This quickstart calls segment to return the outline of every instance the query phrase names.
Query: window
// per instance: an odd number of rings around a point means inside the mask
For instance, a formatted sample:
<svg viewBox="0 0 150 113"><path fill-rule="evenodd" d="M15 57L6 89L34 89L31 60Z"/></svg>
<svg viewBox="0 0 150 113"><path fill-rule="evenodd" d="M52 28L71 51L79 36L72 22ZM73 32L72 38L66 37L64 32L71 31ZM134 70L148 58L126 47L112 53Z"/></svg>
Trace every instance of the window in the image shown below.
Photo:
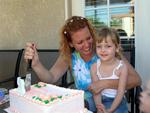
<svg viewBox="0 0 150 113"><path fill-rule="evenodd" d="M134 36L134 0L85 0L85 17L88 18L95 27L98 28L105 26L108 26L117 29L119 34L122 36L127 36L129 37Z"/></svg>

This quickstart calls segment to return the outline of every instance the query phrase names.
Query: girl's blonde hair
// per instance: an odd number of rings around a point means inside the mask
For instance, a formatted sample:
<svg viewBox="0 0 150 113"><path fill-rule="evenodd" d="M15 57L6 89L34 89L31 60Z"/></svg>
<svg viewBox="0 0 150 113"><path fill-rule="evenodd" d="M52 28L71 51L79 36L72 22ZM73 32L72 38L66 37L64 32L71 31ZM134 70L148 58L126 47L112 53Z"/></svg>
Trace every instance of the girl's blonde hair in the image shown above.
<svg viewBox="0 0 150 113"><path fill-rule="evenodd" d="M93 27L86 18L79 16L73 16L67 20L65 24L62 28L61 33L60 51L61 54L69 65L71 68L71 56L72 52L76 49L71 47L70 47L69 43L73 42L72 41L72 37L71 39L72 34L86 27L89 29L89 33L90 32L93 39L93 49L95 46L95 31Z"/></svg>
<svg viewBox="0 0 150 113"><path fill-rule="evenodd" d="M96 38L96 42L99 43L101 43L103 41L107 42L107 38L110 37L113 43L115 44L116 48L118 48L119 51L116 52L115 56L119 59L123 58L122 57L122 52L121 43L119 35L115 29L106 27L103 27L103 29L102 27L98 33L98 37Z"/></svg>

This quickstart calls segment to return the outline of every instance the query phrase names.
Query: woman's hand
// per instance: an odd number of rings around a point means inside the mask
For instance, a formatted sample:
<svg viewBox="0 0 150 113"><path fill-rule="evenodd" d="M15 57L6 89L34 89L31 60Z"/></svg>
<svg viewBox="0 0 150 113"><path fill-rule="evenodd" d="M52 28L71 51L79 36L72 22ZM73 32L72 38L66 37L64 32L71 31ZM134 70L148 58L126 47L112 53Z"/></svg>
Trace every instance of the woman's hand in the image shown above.
<svg viewBox="0 0 150 113"><path fill-rule="evenodd" d="M118 80L99 80L97 81L96 81L92 83L91 84L88 88L88 90L92 92L93 94L97 94L103 90L109 88L113 89L117 89L118 87Z"/></svg>
<svg viewBox="0 0 150 113"><path fill-rule="evenodd" d="M100 81L96 81L92 83L91 84L88 88L88 90L92 92L93 94L97 94L100 93L104 88L105 90L105 86L106 86L103 80L98 80Z"/></svg>
<svg viewBox="0 0 150 113"><path fill-rule="evenodd" d="M29 42L27 42L25 47L24 56L25 61L28 62L29 59L32 59L32 67L36 66L39 62L39 58L38 53L36 47L37 46L33 43Z"/></svg>

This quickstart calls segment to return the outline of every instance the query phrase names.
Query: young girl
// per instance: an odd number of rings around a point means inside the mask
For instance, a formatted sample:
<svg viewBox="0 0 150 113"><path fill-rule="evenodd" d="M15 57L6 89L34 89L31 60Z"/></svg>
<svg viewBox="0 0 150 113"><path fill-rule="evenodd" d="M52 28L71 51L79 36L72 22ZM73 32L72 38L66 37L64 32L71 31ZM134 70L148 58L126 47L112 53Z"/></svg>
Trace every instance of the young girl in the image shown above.
<svg viewBox="0 0 150 113"><path fill-rule="evenodd" d="M106 89L102 90L100 94L98 94L94 95L94 100L97 108L97 112L100 113L128 113L127 103L124 97L125 90L127 79L128 72L126 64L121 59L121 52L120 41L119 36L115 30L110 28L104 28L102 29L101 29L96 40L96 52L98 56L101 58L97 60L97 62L92 65L91 69L92 81L95 82L99 80L113 79L117 79L119 80L118 89Z"/></svg>

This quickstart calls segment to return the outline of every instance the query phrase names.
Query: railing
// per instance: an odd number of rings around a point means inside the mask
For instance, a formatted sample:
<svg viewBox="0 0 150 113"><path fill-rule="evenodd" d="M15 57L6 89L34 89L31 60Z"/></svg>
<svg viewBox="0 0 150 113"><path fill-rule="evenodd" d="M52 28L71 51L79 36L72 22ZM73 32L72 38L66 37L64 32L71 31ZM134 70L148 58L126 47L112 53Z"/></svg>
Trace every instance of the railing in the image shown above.
<svg viewBox="0 0 150 113"><path fill-rule="evenodd" d="M125 56L133 67L135 67L135 42L134 38L127 39L127 38L125 39L121 39L121 45L123 49L124 53ZM136 86L138 87L129 90L128 93L128 102L131 103L131 109L130 113L140 113L139 106L140 101L139 100L140 92L141 94L142 90L141 86Z"/></svg>

